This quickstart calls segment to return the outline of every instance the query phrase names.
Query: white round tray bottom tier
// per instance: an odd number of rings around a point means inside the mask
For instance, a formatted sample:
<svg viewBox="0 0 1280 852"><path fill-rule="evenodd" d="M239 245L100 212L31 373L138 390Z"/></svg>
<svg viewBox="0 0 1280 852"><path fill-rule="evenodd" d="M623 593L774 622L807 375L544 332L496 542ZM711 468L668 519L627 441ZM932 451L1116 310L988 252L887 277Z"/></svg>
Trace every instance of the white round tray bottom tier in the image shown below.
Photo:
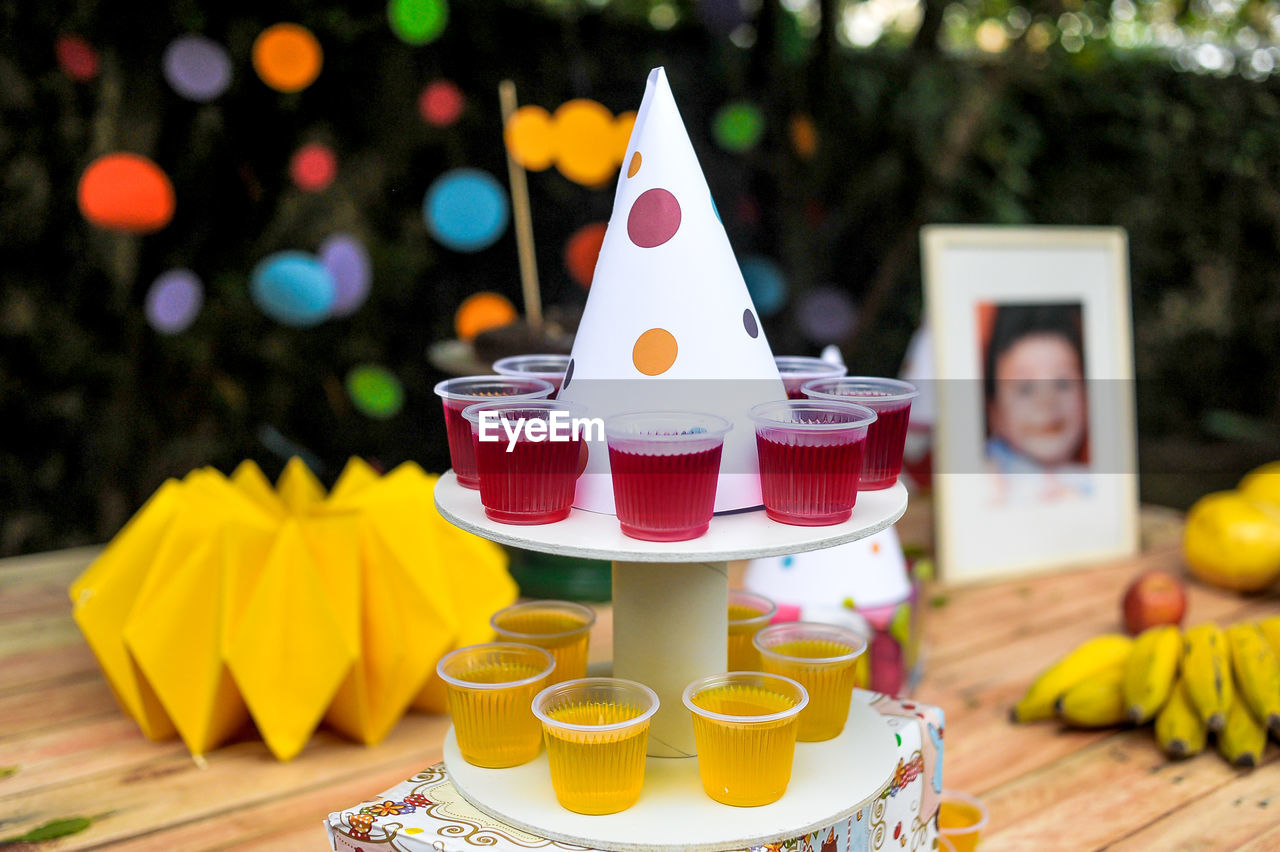
<svg viewBox="0 0 1280 852"><path fill-rule="evenodd" d="M455 788L477 809L510 825L546 838L595 849L634 852L735 850L801 836L844 819L881 794L891 780L897 764L894 735L883 717L865 703L872 694L855 690L850 717L842 735L824 743L798 743L791 780L784 797L771 805L743 809L716 803L703 792L696 759L648 757L644 787L639 801L625 812L603 816L584 816L561 808L552 789L545 749L533 762L509 769L482 769L466 763L459 752L452 727L445 738L444 759Z"/></svg>

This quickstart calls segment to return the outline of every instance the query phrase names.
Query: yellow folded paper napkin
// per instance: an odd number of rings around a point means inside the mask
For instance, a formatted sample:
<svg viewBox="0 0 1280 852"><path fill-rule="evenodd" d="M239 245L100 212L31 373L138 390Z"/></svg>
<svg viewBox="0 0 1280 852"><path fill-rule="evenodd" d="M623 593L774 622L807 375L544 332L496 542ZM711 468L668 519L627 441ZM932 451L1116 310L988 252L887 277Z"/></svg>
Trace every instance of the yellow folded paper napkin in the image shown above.
<svg viewBox="0 0 1280 852"><path fill-rule="evenodd" d="M179 735L195 756L215 748L252 719L271 752L284 761L298 754L322 720L347 737L369 744L382 740L411 705L439 712L446 709L434 665L449 649L490 639L489 615L514 601L518 590L506 570L506 554L494 544L449 525L434 507L433 492L437 477L408 462L383 477L358 458L350 460L330 494L298 458L290 461L274 488L255 463L244 461L229 478L208 467L163 484L70 588L74 615L122 707L152 740Z"/></svg>

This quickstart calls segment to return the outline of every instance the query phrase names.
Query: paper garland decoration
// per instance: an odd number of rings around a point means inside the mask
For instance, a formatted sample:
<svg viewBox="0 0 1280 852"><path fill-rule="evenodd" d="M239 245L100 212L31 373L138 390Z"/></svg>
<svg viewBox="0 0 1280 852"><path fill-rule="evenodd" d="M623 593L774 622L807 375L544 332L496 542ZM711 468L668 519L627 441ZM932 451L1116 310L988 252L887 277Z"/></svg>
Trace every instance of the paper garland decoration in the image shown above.
<svg viewBox="0 0 1280 852"><path fill-rule="evenodd" d="M445 79L437 79L426 85L419 96L418 103L419 112L424 121L433 126L441 128L451 126L459 119L466 105L465 97L459 88L452 81Z"/></svg>
<svg viewBox="0 0 1280 852"><path fill-rule="evenodd" d="M446 0L389 0L387 11L389 24L394 34L405 43L413 45L423 45L432 42L442 34L448 22L448 5Z"/></svg>
<svg viewBox="0 0 1280 852"><path fill-rule="evenodd" d="M345 736L370 745L383 739L412 702L438 710L439 684L432 684L435 662L451 648L490 639L489 614L514 601L517 591L501 548L445 523L432 503L435 478L409 462L381 478L366 464L353 458L329 495L300 460L292 460L274 489L253 462L242 463L230 479L207 467L163 484L70 588L74 616L122 707L152 740L180 736L193 755L208 753L252 720L272 753L284 761L297 755L322 720Z"/></svg>
<svg viewBox="0 0 1280 852"><path fill-rule="evenodd" d="M471 168L457 168L444 173L430 187L424 200L423 213L428 230L436 240L447 247L460 252L475 252L487 247L500 238L506 229L509 216L509 207L506 192L502 185L487 172Z"/></svg>
<svg viewBox="0 0 1280 852"><path fill-rule="evenodd" d="M203 286L198 276L189 269L175 268L161 274L153 283L146 296L145 313L149 324L158 332L168 335L177 334L187 329L197 317L203 304Z"/></svg>
<svg viewBox="0 0 1280 852"><path fill-rule="evenodd" d="M319 77L323 63L323 51L317 39L306 27L293 23L278 23L261 32L253 43L251 56L254 69L262 81L271 88L283 93L292 93L300 91L311 85Z"/></svg>
<svg viewBox="0 0 1280 852"><path fill-rule="evenodd" d="M80 36L72 34L65 34L58 36L55 45L55 57L60 68L75 82L87 82L95 78L99 71L99 60L97 52L89 42Z"/></svg>
<svg viewBox="0 0 1280 852"><path fill-rule="evenodd" d="M455 329L458 339L468 341L483 331L504 326L516 321L518 315L515 307L510 300L500 294L489 292L480 292L467 297L459 307L455 315Z"/></svg>
<svg viewBox="0 0 1280 852"><path fill-rule="evenodd" d="M232 80L232 64L229 54L221 45L204 36L189 34L177 38L168 45L163 55L162 66L165 79L177 94L190 100L203 103L215 99L226 91Z"/></svg>
<svg viewBox="0 0 1280 852"><path fill-rule="evenodd" d="M172 184L163 170L148 158L130 153L113 153L97 158L82 174L78 187L78 205L85 218L98 227L135 233L150 233L166 226L175 213L175 196Z"/></svg>
<svg viewBox="0 0 1280 852"><path fill-rule="evenodd" d="M621 163L636 119L634 111L615 116L603 105L589 99L575 99L562 104L553 115L540 106L526 105L515 111L504 128L504 140L513 159L528 171L542 171L554 164L566 178L588 187L598 187L610 180Z"/></svg>
<svg viewBox="0 0 1280 852"><path fill-rule="evenodd" d="M596 222L584 226L576 231L567 241L564 256L565 265L574 281L585 289L590 288L599 253L604 239L607 223L603 222Z"/></svg>
<svg viewBox="0 0 1280 852"><path fill-rule="evenodd" d="M844 291L831 287L822 287L812 291L801 298L796 307L796 321L804 335L814 343L822 345L844 341L853 330L858 318L858 312L852 300Z"/></svg>
<svg viewBox="0 0 1280 852"><path fill-rule="evenodd" d="M686 409L716 413L731 419L735 426L725 439L715 505L717 512L760 505L754 428L746 414L754 403L786 397L769 345L756 320L749 293L723 227L713 209L711 194L661 67L651 71L615 193L614 208L595 267L594 278L572 350L573 378L562 385L559 397L581 404L595 416L606 417L625 410ZM592 447L574 499L577 507L609 514L614 511L607 453Z"/></svg>
<svg viewBox="0 0 1280 852"><path fill-rule="evenodd" d="M333 279L335 290L334 300L331 307L331 315L339 317L352 315L366 300L371 287L372 275L370 260L364 245L353 235L340 232L329 236L321 245L318 251L318 258Z"/></svg>
<svg viewBox="0 0 1280 852"><path fill-rule="evenodd" d="M318 324L327 317L336 297L335 283L328 269L312 255L299 251L281 251L268 256L258 263L250 276L251 296L258 308L277 322L294 327L309 327Z"/></svg>
<svg viewBox="0 0 1280 852"><path fill-rule="evenodd" d="M328 187L335 178L337 170L337 157L331 148L321 142L311 142L300 147L291 158L289 166L290 177L299 188L309 192L319 192Z"/></svg>

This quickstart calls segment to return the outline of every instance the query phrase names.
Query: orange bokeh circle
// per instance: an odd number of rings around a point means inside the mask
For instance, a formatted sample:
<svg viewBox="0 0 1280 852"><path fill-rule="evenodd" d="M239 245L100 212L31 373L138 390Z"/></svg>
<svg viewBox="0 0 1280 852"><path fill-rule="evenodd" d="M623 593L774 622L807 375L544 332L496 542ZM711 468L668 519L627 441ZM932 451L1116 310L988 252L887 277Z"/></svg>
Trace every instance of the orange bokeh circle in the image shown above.
<svg viewBox="0 0 1280 852"><path fill-rule="evenodd" d="M575 99L562 104L554 115L553 133L557 168L569 179L588 186L597 186L609 180L614 174L622 155L617 153L614 119L610 111L599 103L586 99Z"/></svg>
<svg viewBox="0 0 1280 852"><path fill-rule="evenodd" d="M172 220L176 206L174 188L167 175L151 159L131 153L115 153L102 156L89 165L80 179L77 194L79 208L87 220L99 227L136 233L149 233L164 227Z"/></svg>
<svg viewBox="0 0 1280 852"><path fill-rule="evenodd" d="M459 307L455 315L455 331L460 340L469 341L481 332L506 325L515 321L518 316L516 309L509 299L499 294L491 292L480 292L467 297Z"/></svg>
<svg viewBox="0 0 1280 852"><path fill-rule="evenodd" d="M547 110L539 106L527 105L516 110L506 124L504 131L504 138L509 152L513 159L527 170L540 171L549 167L554 160L556 142L553 132L553 120Z"/></svg>
<svg viewBox="0 0 1280 852"><path fill-rule="evenodd" d="M275 90L286 93L298 92L312 84L320 73L323 62L323 51L317 39L306 27L292 23L278 23L264 30L255 40L252 49L252 63L255 70L264 83Z"/></svg>

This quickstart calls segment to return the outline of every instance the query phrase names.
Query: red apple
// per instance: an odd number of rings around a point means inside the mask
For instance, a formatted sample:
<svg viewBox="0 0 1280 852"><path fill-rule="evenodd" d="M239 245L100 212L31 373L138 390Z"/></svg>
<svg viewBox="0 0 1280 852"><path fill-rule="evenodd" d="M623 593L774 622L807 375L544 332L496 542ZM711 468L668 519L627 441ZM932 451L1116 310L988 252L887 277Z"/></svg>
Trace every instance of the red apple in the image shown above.
<svg viewBox="0 0 1280 852"><path fill-rule="evenodd" d="M1122 601L1123 620L1128 634L1135 635L1152 626L1168 624L1180 625L1186 610L1186 592L1182 579L1168 572L1161 570L1150 570L1138 576L1128 587Z"/></svg>

